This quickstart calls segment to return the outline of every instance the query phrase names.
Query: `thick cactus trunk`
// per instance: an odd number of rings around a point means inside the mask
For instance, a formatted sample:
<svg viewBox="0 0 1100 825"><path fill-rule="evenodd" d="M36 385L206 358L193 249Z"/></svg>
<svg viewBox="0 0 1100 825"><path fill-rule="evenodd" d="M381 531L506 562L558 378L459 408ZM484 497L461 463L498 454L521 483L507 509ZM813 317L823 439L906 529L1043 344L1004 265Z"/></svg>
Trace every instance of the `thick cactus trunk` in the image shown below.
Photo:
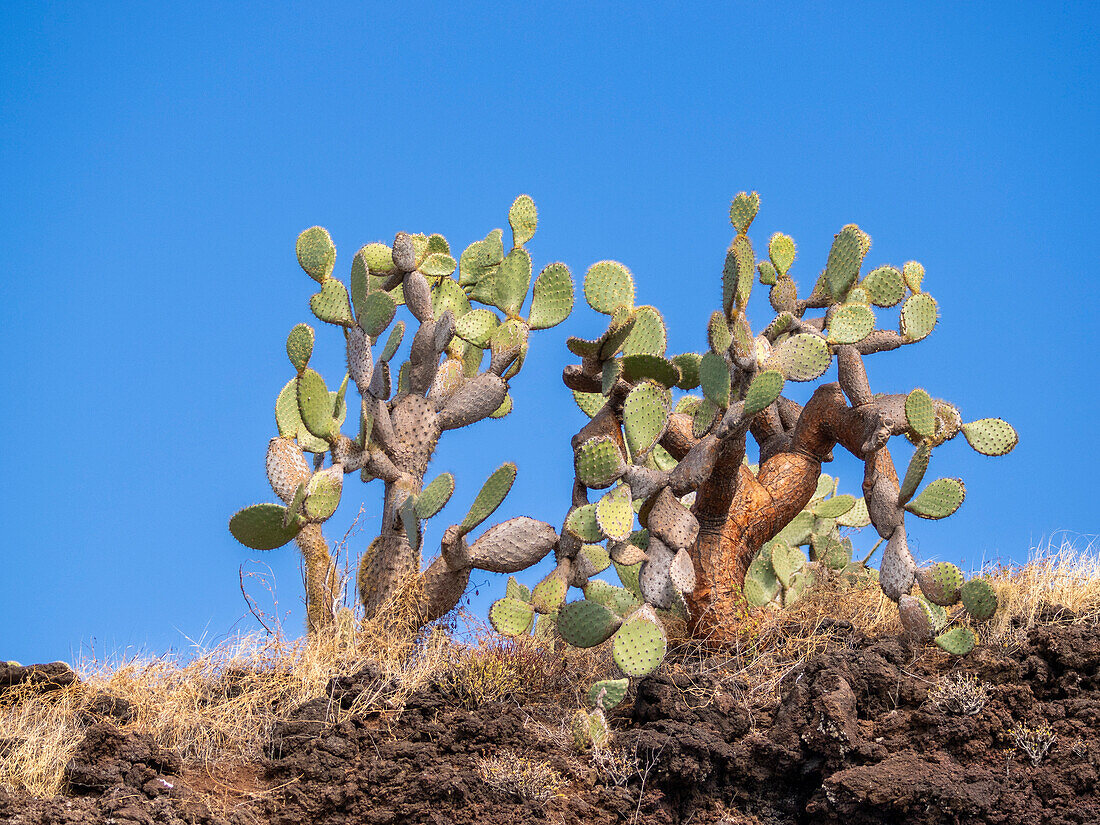
<svg viewBox="0 0 1100 825"><path fill-rule="evenodd" d="M727 447L707 482L699 489L693 510L700 523L700 534L693 551L696 570L696 588L687 596L693 635L718 641L735 632L744 613L743 586L748 566L765 542L776 535L811 501L823 463L837 443L868 463L864 486L869 503L876 486L875 497L897 500L898 480L888 449L864 450L882 428L889 428L896 397L887 397L860 407L849 407L838 383L820 386L804 409L788 409L789 414L798 414L786 448L765 459L755 477L743 464L744 440L736 447ZM686 452L690 439L683 427L674 429L664 443L674 455Z"/></svg>

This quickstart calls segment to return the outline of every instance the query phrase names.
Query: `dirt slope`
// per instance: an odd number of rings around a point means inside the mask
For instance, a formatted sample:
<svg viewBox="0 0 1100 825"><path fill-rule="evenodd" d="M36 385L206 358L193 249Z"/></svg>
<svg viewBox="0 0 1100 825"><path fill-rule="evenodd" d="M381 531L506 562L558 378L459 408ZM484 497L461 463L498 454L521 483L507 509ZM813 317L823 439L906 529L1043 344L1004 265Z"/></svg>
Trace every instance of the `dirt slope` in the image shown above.
<svg viewBox="0 0 1100 825"><path fill-rule="evenodd" d="M782 681L779 701L750 703L743 700L736 684L698 663L673 661L658 675L641 681L629 702L610 713L621 774L594 766L589 755L576 755L563 724L573 709L552 705L487 704L472 710L454 706L435 688L415 694L397 720L339 714L372 679L369 672L332 681L329 698L309 703L275 729L270 759L232 776L208 777L189 771L145 736L106 719L90 727L67 771L70 793L50 800L15 798L0 791L0 823L279 823L283 825L525 823L808 823L1100 823L1100 633L1085 625L1046 625L1033 629L1011 649L980 648L964 660L908 645L895 637L868 638L838 622L828 650L792 668ZM478 758L502 754L506 765L548 767L561 776L562 787L548 802L526 801L489 785L478 773ZM939 706L928 693L942 676L954 672L970 673L990 686L982 711L971 716ZM1035 765L1015 741L1022 728L1054 735L1050 750ZM220 785L222 804L209 804Z"/></svg>

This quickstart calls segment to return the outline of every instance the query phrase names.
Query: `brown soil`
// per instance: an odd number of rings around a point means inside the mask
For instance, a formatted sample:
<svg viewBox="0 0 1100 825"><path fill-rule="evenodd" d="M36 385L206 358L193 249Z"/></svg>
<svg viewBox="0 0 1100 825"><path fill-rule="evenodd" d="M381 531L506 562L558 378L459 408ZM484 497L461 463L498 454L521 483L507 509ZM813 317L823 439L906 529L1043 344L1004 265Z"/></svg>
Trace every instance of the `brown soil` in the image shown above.
<svg viewBox="0 0 1100 825"><path fill-rule="evenodd" d="M962 660L890 637L867 638L843 623L833 624L829 649L793 667L781 682L780 699L748 701L737 683L699 659L672 660L658 675L641 681L628 701L610 713L615 748L636 759L618 782L573 750L566 728L572 707L491 703L472 710L454 706L436 689L415 694L396 718L351 714L346 710L371 679L370 672L332 681L329 698L308 703L275 730L267 762L211 773L186 768L120 719L93 723L67 770L69 793L48 800L17 798L0 791L0 823L278 823L282 825L437 823L665 823L777 825L781 823L1096 823L1100 812L1100 632L1084 625L1043 625L1032 630L1012 649L980 648ZM490 787L477 773L478 757L495 755L547 764L565 779L559 794L543 804ZM937 679L955 670L975 675L991 685L985 707L975 716L949 712L928 699ZM1017 747L1011 732L1018 724L1052 729L1055 743L1036 765Z"/></svg>

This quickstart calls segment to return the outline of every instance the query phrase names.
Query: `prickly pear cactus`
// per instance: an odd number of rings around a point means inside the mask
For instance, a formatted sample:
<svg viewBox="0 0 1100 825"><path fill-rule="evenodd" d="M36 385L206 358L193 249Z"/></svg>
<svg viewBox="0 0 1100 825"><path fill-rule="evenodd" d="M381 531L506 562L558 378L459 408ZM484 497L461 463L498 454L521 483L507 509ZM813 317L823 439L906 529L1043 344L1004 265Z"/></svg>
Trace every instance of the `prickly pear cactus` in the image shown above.
<svg viewBox="0 0 1100 825"><path fill-rule="evenodd" d="M640 304L632 272L618 261L601 261L588 268L582 288L588 305L605 318L606 329L591 338L570 337L566 345L579 361L563 370L563 380L589 421L573 437L575 481L555 552L556 566L525 600L510 594L494 606L493 622L502 633L529 632L533 615L553 616L561 638L580 647L609 643L624 677L648 674L659 664L666 645L660 611L683 610L692 633L716 641L734 637L745 599L756 605L793 603L818 576L833 575L852 582L877 578L866 562L885 543L877 577L884 594L897 603L907 632L953 653L965 653L975 640L970 627L949 625L944 605L961 601L974 622L989 618L997 608L989 583L965 582L941 567L920 570L907 543L907 515L934 520L952 515L964 501L966 487L955 477L923 483L933 450L960 433L981 455L1004 456L1018 441L1012 426L994 417L965 422L956 407L918 388L903 394L874 394L869 385L863 358L919 343L934 331L940 308L926 288L921 264L865 266L872 239L854 223L840 229L809 292L800 295L792 274L800 255L792 238L778 232L769 237L766 260L758 260L748 234L760 206L757 194L743 192L734 197L729 216L735 232L721 268L721 303L700 331L700 351L669 354L667 329L658 309ZM838 444L864 462L862 495L837 494L836 481L820 472ZM768 287L774 319L754 332L745 313L755 280ZM836 362L838 381L820 384L804 406L783 396L787 383L815 381ZM860 563L840 529L871 525L880 540ZM887 443L903 435L914 451L904 474L899 479ZM611 562L616 565L623 588L592 578ZM760 458L755 468L747 466L749 438ZM584 600L568 602L568 587L581 588ZM884 324L891 308L897 309L896 329ZM911 595L919 579L924 595Z"/></svg>
<svg viewBox="0 0 1100 825"><path fill-rule="evenodd" d="M316 332L308 323L294 326L285 347L294 374L275 399L277 436L269 442L266 474L281 504L258 504L241 510L230 519L231 534L248 547L269 551L295 539L305 560L308 626L311 631L331 623L343 589L321 528L345 498L344 478L357 472L363 482L381 481L383 501L382 531L364 551L358 566L357 587L364 614L373 615L400 591L415 583L418 624L438 618L454 607L464 591L472 568L509 573L531 566L557 547L559 535L551 525L521 516L496 525L471 544L465 538L498 510L516 477L516 465L506 462L486 480L463 521L442 531L440 556L422 573L425 522L440 512L457 488L454 477L446 472L428 480L427 470L442 433L510 413L513 403L508 389L525 361L531 331L554 327L572 312L574 288L567 266L552 262L533 278L532 259L526 247L537 229L537 210L531 198L523 194L508 211L512 245L507 249L500 228L468 246L456 259L444 236L398 232L392 244L368 243L353 256L347 283L335 277L336 249L327 231L316 226L300 234L295 248L299 265L319 286L308 305L316 320L339 329L345 340L347 374L331 383L310 367ZM350 409L358 412L348 436L342 431ZM401 306L412 316L408 321L396 319ZM404 360L392 367L405 343ZM531 294L527 317L520 313ZM349 399L349 385L360 400Z"/></svg>

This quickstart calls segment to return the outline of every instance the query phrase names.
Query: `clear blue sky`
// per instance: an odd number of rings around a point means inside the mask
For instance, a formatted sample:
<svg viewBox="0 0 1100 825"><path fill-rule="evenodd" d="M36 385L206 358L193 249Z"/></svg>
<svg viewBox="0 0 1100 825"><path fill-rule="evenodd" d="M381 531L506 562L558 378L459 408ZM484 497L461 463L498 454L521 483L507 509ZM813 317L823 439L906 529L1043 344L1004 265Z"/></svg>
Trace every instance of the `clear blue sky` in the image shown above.
<svg viewBox="0 0 1100 825"><path fill-rule="evenodd" d="M300 320L319 327L317 362L338 381L340 336L308 313L313 284L294 262L294 238L317 223L332 231L343 276L357 247L404 230L443 233L459 250L505 222L511 199L525 191L538 202L541 225L530 247L537 267L562 259L578 281L597 259L620 259L635 272L640 299L665 311L673 352L702 349L729 238L728 203L742 189L759 190L763 205L751 235L761 255L769 234L782 229L800 244L795 278L808 287L842 224L857 222L873 237L870 264L922 261L942 315L937 332L918 346L870 358L873 389L900 393L919 385L958 404L968 419L1000 415L1018 427L1021 445L1006 459L979 457L961 439L936 452L931 473L964 477L969 498L953 518L911 526L919 553L972 566L991 559L1019 560L1053 532L1100 533L1096 461L1098 252L1097 5L1090 3L607 4L251 4L98 3L8 4L0 24L0 211L0 312L2 467L6 523L0 561L0 659L38 661L142 649L155 652L253 627L238 591L238 565L259 555L234 542L225 525L236 508L272 498L262 469L276 392L290 376L283 349L286 332ZM531 356L514 387L515 413L445 437L433 468L458 476L454 502L428 526L429 543L462 514L487 473L505 459L519 464L519 480L499 516L529 514L559 525L569 501L570 435L585 421L560 381L567 335L598 335L602 321L582 303L566 324L535 336ZM292 546L267 554L291 632L303 625L297 552ZM368 531L376 529L379 488L353 482L326 533L336 538L364 499ZM472 606L481 612L503 592L503 577L481 573ZM837 457L844 490L858 491L859 467ZM759 325L771 317L759 286L750 315Z"/></svg>

